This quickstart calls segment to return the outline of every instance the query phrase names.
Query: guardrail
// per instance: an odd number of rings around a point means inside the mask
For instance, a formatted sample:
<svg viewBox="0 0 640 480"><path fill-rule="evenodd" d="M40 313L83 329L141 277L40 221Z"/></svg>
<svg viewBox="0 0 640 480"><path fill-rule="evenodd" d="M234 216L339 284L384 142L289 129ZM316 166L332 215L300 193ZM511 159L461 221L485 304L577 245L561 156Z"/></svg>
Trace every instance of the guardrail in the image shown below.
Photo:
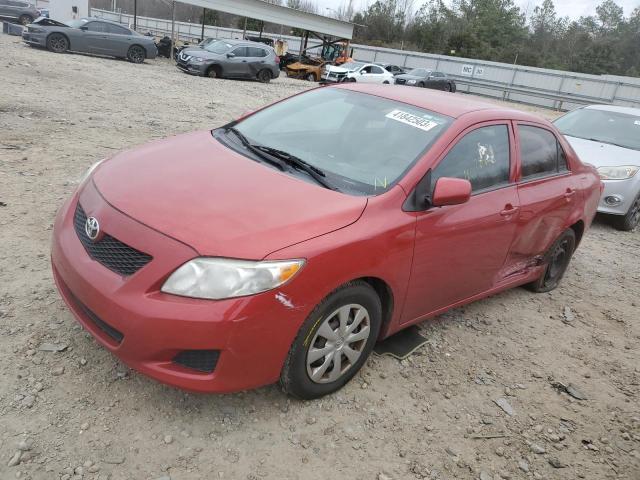
<svg viewBox="0 0 640 480"><path fill-rule="evenodd" d="M456 57L353 44L354 58L362 61L391 63L409 68L421 67L444 72L453 78L470 93L559 110L568 110L582 105L596 103L640 107L640 82L638 78L624 77L610 78L592 75ZM171 20L137 16L137 27L140 32L150 31L157 35L171 35ZM175 21L177 38L192 41L202 36L202 24ZM205 25L204 37L242 39L243 30ZM133 22L133 15L105 10L91 9L92 15L129 25ZM268 33L262 36L288 41L290 52L299 52L301 38L287 35ZM309 39L309 47L319 44L316 40ZM251 35L259 33L247 31Z"/></svg>

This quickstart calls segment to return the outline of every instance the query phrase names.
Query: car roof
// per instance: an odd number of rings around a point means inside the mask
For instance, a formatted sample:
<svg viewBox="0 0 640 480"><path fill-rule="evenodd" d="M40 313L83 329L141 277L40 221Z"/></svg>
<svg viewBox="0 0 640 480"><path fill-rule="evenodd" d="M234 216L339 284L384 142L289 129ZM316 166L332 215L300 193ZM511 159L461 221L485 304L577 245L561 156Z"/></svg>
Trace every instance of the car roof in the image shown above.
<svg viewBox="0 0 640 480"><path fill-rule="evenodd" d="M98 21L110 24L119 26L128 29L128 27L117 22L112 21L97 17L84 17L79 20L82 20L88 22L94 21Z"/></svg>
<svg viewBox="0 0 640 480"><path fill-rule="evenodd" d="M493 118L512 119L548 124L548 122L540 117L523 111L505 107L499 105L470 98L469 96L461 93L455 94L441 92L433 90L396 85L379 85L350 83L328 88L341 88L369 94L412 105L444 115L456 118L475 112L484 112L491 113Z"/></svg>
<svg viewBox="0 0 640 480"><path fill-rule="evenodd" d="M246 40L236 39L219 39L217 40L222 41L229 44L233 46L253 46L267 48L271 48L270 46L265 44L265 43Z"/></svg>
<svg viewBox="0 0 640 480"><path fill-rule="evenodd" d="M640 108L629 107L610 105L606 105L599 104L595 105L590 105L583 108L587 109L598 110L609 111L613 112L624 113L637 116L640 115Z"/></svg>

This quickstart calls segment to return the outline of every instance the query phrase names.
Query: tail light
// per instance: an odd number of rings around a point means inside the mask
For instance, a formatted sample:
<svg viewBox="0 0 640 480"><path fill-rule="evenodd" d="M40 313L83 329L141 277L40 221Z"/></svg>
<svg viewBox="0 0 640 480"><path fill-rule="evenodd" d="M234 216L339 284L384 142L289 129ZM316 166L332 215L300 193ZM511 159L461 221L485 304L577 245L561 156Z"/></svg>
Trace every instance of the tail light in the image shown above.
<svg viewBox="0 0 640 480"><path fill-rule="evenodd" d="M280 57L276 55L275 60L275 62L279 64L281 60L280 61Z"/></svg>

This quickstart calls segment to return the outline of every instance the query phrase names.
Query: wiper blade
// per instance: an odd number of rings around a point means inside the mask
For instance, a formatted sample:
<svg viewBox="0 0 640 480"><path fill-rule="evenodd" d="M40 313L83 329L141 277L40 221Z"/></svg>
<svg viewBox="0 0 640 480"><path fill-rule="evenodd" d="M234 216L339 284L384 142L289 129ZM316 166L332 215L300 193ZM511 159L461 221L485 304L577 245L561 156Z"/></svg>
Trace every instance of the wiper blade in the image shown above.
<svg viewBox="0 0 640 480"><path fill-rule="evenodd" d="M305 172L310 176L318 183L326 188L338 191L337 187L336 187L326 180L326 173L318 167L314 166L299 158L282 150L262 145L254 145L254 147L285 162L293 167Z"/></svg>
<svg viewBox="0 0 640 480"><path fill-rule="evenodd" d="M618 143L612 142L613 141L608 141L596 138L588 138L588 140L596 142L608 144L616 146L623 148L627 148L631 149L631 147L625 146Z"/></svg>
<svg viewBox="0 0 640 480"><path fill-rule="evenodd" d="M286 171L286 167L283 162L276 159L271 156L267 155L260 149L255 145L250 142L239 130L232 126L225 130L233 132L245 147L257 156L263 160L275 166L282 171Z"/></svg>

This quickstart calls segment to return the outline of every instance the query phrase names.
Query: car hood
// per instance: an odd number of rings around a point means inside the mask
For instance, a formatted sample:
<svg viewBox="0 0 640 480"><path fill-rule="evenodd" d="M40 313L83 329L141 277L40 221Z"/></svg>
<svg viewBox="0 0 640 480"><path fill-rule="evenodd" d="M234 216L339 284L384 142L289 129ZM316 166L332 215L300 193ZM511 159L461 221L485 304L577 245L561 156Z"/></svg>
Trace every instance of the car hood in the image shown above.
<svg viewBox="0 0 640 480"><path fill-rule="evenodd" d="M359 219L367 203L366 197L349 196L283 173L233 151L214 139L209 131L192 133L154 142L117 155L99 166L93 176L95 186L108 203L129 216L150 227L191 246L202 255L250 259L260 259L277 250L344 227Z"/></svg>
<svg viewBox="0 0 640 480"><path fill-rule="evenodd" d="M326 68L327 73L328 72L337 73L352 73L356 71L354 70L349 70L345 68L337 66L329 66L329 64Z"/></svg>
<svg viewBox="0 0 640 480"><path fill-rule="evenodd" d="M424 78L419 76L406 74L400 74L395 77L398 78L408 80L424 80Z"/></svg>
<svg viewBox="0 0 640 480"><path fill-rule="evenodd" d="M219 59L225 56L225 55L216 54L212 52L208 51L203 48L199 47L187 47L180 52L186 55L208 59Z"/></svg>
<svg viewBox="0 0 640 480"><path fill-rule="evenodd" d="M621 147L601 142L584 139L565 135L565 137L571 145L583 163L587 163L596 167L609 166L640 165L640 151Z"/></svg>

